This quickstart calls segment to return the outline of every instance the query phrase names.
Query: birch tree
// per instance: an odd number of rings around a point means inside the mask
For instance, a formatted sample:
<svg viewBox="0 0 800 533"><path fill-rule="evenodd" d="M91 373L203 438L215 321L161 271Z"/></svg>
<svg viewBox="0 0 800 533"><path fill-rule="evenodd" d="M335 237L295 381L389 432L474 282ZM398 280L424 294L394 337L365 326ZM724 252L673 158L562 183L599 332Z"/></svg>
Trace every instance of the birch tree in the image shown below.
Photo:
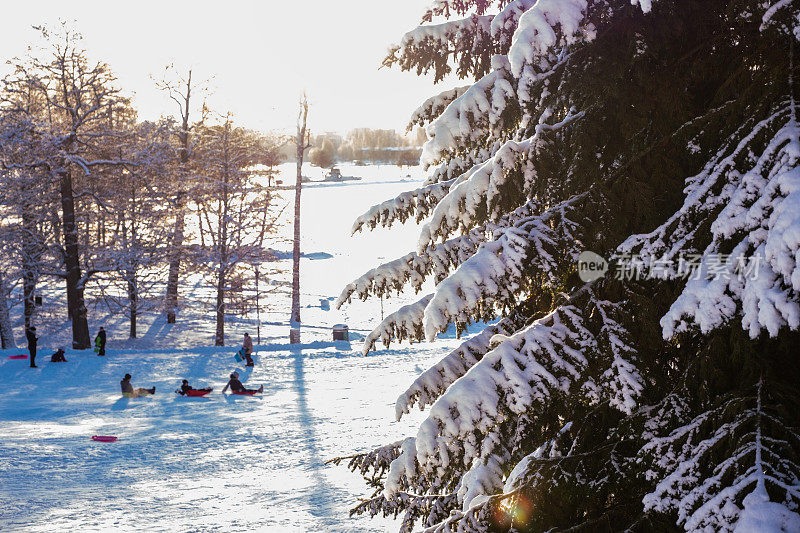
<svg viewBox="0 0 800 533"><path fill-rule="evenodd" d="M296 175L294 209L293 267L292 284L292 302L290 322L291 326L290 343L300 343L300 337L299 328L301 323L300 312L300 261L301 251L300 240L301 236L300 229L300 216L301 210L300 205L302 185L302 166L306 150L311 147L309 143L310 133L307 128L308 106L308 101L305 92L301 99L296 128L295 146L296 150Z"/></svg>

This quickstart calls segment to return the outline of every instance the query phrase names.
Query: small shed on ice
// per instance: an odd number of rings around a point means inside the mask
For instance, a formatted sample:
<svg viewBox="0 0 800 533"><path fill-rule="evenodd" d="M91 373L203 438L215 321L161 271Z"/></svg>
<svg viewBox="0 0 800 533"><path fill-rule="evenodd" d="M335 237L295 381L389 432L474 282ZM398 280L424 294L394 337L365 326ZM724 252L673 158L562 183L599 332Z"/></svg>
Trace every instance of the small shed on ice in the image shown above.
<svg viewBox="0 0 800 533"><path fill-rule="evenodd" d="M333 167L328 171L324 178L325 181L342 181L342 175L340 169Z"/></svg>

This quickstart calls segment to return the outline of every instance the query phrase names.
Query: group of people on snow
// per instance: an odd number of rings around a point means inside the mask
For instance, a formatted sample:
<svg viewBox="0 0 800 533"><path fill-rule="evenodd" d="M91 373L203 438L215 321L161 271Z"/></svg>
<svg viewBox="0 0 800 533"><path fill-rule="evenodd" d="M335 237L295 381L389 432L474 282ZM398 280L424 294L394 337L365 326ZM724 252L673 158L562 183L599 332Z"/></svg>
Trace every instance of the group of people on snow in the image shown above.
<svg viewBox="0 0 800 533"><path fill-rule="evenodd" d="M137 397L155 394L155 386L148 388L134 388L131 383L132 375L127 373L120 382L122 395L126 397ZM247 393L251 394L263 392L263 385L258 389L246 389L239 379L239 372L230 373L229 379L222 391L223 395L229 389L235 393ZM36 328L32 326L26 329L26 334L30 359L31 368L37 368L35 361L39 337L36 334ZM245 366L254 367L254 361L252 357L254 346L249 333L245 333L243 343L239 353L246 362ZM95 350L98 356L106 356L105 350L107 338L105 328L101 325L95 340ZM64 347L59 347L51 357L51 362L67 362ZM182 395L186 395L191 390L195 390L189 385L188 380L183 379L180 389L175 391Z"/></svg>
<svg viewBox="0 0 800 533"><path fill-rule="evenodd" d="M30 368L38 368L35 362L39 337L36 335L36 326L31 326L26 329L26 337L28 345ZM98 352L98 356L105 356L106 337L106 333L103 326L100 326L97 336L95 338L95 351ZM51 357L51 362L68 362L65 358L65 351L63 347L59 347L55 353Z"/></svg>
<svg viewBox="0 0 800 533"><path fill-rule="evenodd" d="M261 393L263 392L263 384L257 389L247 389L239 379L239 373L235 371L229 375L229 380L222 390L223 395L229 388L234 393L246 393L250 394ZM184 379L180 388L176 392L182 395L186 395L195 390L211 391L211 389L195 389L189 384L188 380Z"/></svg>
<svg viewBox="0 0 800 533"><path fill-rule="evenodd" d="M240 375L235 370L229 377L228 381L222 390L223 395L229 389L234 393L239 393L254 394L263 392L263 384L257 389L247 389L239 379ZM131 375L127 373L121 382L123 396L130 397L138 397L146 395L151 395L155 393L155 386L149 389L141 388L134 389L130 383ZM251 367L255 366L252 358L253 348L253 343L249 333L245 333L243 345L240 351L246 361L246 366ZM183 396L190 395L190 391L200 390L209 392L213 389L208 388L202 389L195 389L189 384L188 380L183 379L180 387L175 392Z"/></svg>

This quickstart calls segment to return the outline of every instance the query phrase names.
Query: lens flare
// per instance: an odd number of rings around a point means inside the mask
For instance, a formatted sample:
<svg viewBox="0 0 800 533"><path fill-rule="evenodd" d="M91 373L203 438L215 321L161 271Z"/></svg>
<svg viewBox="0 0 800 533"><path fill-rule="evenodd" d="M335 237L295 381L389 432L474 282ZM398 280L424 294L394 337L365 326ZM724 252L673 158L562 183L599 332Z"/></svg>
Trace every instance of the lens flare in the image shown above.
<svg viewBox="0 0 800 533"><path fill-rule="evenodd" d="M516 495L502 501L497 509L496 518L497 523L508 524L511 526L518 525L523 525L527 523L530 513L530 502L524 496Z"/></svg>

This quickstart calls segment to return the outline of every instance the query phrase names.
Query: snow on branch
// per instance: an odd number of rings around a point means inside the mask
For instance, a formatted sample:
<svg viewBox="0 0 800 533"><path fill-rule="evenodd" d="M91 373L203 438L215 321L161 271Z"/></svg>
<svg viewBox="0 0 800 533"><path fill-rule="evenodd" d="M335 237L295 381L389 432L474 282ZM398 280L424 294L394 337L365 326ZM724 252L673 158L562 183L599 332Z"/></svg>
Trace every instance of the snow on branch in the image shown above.
<svg viewBox="0 0 800 533"><path fill-rule="evenodd" d="M585 115L571 108L566 117L557 123L547 125L546 120L551 116L549 110L543 114L533 136L523 141L509 140L502 144L492 157L480 165L473 168L453 183L445 196L441 199L433 210L430 220L421 230L418 246L420 252L429 246L437 237L445 238L457 230L467 231L477 223L482 223L487 217L496 220L503 214L497 208L497 200L500 196L506 182L515 181L521 185L524 194L537 179L533 162L540 147L545 133L560 130Z"/></svg>
<svg viewBox="0 0 800 533"><path fill-rule="evenodd" d="M442 182L455 180L453 184L462 180L464 174L471 171L492 157L503 144L502 140L496 140L487 146L478 145L469 147L466 151L457 155L452 155L448 158L437 165L430 173L425 182L426 185Z"/></svg>
<svg viewBox="0 0 800 533"><path fill-rule="evenodd" d="M345 287L335 304L335 308L340 308L345 302L349 303L353 295L364 301L370 296L389 297L392 291L400 293L408 283L418 292L427 278L432 276L436 284L447 277L448 273L474 254L480 243L484 242L488 231L484 226L473 230L469 233L438 244L423 255L413 252L372 269Z"/></svg>
<svg viewBox="0 0 800 533"><path fill-rule="evenodd" d="M438 117L445 110L449 104L462 95L468 90L470 86L464 86L451 89L444 91L439 94L428 99L419 107L413 112L407 127L407 131L411 131L414 126L419 126L423 127L431 121Z"/></svg>
<svg viewBox="0 0 800 533"><path fill-rule="evenodd" d="M622 254L639 252L637 257L646 267L658 262L673 266L662 271L664 277L677 277L688 273L678 269L693 251L687 243L696 240L698 229L710 227L711 242L698 258L684 290L661 321L664 337L668 338L695 325L704 333L726 324L738 315L742 315L742 325L754 339L764 330L776 337L781 327L800 328L800 160L800 128L793 101L754 126L733 148L723 147L700 174L688 180L684 206L664 224L649 234L633 236L617 249Z"/></svg>
<svg viewBox="0 0 800 533"><path fill-rule="evenodd" d="M490 56L498 51L490 30L493 15L483 15L471 14L464 18L436 24L421 25L404 35L399 45L391 46L382 64L387 67L398 64L402 70L415 70L419 73L426 73L432 69L436 83L452 70L451 61L455 63L457 74L460 78L483 75L488 69Z"/></svg>
<svg viewBox="0 0 800 533"><path fill-rule="evenodd" d="M731 200L734 188L721 186L727 181L733 179L735 185L739 178L736 163L750 153L750 143L786 116L788 109L783 109L754 124L743 124L730 141L724 144L720 149L706 164L703 170L697 175L687 178L684 191L686 198L683 205L663 224L650 233L634 235L625 240L617 249L618 254L637 254L646 268L655 260L675 261L681 253L700 251L687 247L697 239L697 230L702 226L702 222ZM672 276L678 272L671 272Z"/></svg>
<svg viewBox="0 0 800 533"><path fill-rule="evenodd" d="M519 21L523 14L534 6L538 0L512 0L493 18L491 25L491 31L493 38L499 41L505 45L510 45L510 41L518 27Z"/></svg>
<svg viewBox="0 0 800 533"><path fill-rule="evenodd" d="M464 342L455 350L451 352L435 365L422 373L402 395L397 399L395 411L398 422L403 415L409 413L411 408L416 404L421 410L426 406L431 404L453 383L460 378L490 350L492 344L491 339L496 335L510 335L517 331L524 323L524 318L513 314L502 319L495 324L486 327L483 331Z"/></svg>
<svg viewBox="0 0 800 533"><path fill-rule="evenodd" d="M440 24L422 25L406 33L401 40L400 47L417 47L423 45L432 45L439 49L449 49L448 44L467 39L471 40L472 48L476 48L477 40L483 35L484 39L491 34L490 29L493 16L486 15L480 16L473 15L465 18L445 22Z"/></svg>
<svg viewBox="0 0 800 533"><path fill-rule="evenodd" d="M400 451L403 441L398 441L391 444L379 447L369 452L356 454L345 457L337 457L325 462L337 465L344 461L348 461L347 467L352 471L357 472L365 476L371 472L371 478L377 480L381 478L388 469L391 462L399 456Z"/></svg>
<svg viewBox="0 0 800 533"><path fill-rule="evenodd" d="M520 78L526 65L530 65L542 72L549 70L554 62L557 50L577 42L580 38L593 39L595 28L582 26L588 4L587 0L538 0L518 18L518 26L513 36L509 54L509 62L515 77Z"/></svg>
<svg viewBox="0 0 800 533"><path fill-rule="evenodd" d="M461 330L475 318L481 318L492 308L512 305L519 293L524 289L523 284L532 270L542 275L546 282L557 272L559 262L575 254L580 243L575 234L577 224L568 218L569 212L586 196L585 192L550 208L535 216L536 203L531 201L508 216L508 224L499 228L492 241L481 244L475 254L460 265L456 271L438 285L433 298L425 311L425 337L431 341L438 332L445 331L452 322Z"/></svg>
<svg viewBox="0 0 800 533"><path fill-rule="evenodd" d="M424 318L425 330L425 338L429 341L434 340L437 333L445 331L451 323L455 323L460 330L472 321L474 312L480 308L492 309L497 305L512 303L522 287L523 279L523 261L527 258L528 235L522 228L511 227L505 230L499 238L481 245L475 255L460 265L458 269L438 286L429 306L425 310ZM546 233L542 233L539 238L548 245L555 245L555 240Z"/></svg>
<svg viewBox="0 0 800 533"><path fill-rule="evenodd" d="M780 27L783 21L789 22L785 27L796 39L800 40L800 8L794 0L778 0L773 2L764 2L761 7L766 8L761 20L760 31L764 31L769 28L775 26Z"/></svg>
<svg viewBox="0 0 800 533"><path fill-rule="evenodd" d="M450 386L444 394L432 405L429 416L420 427L412 450L404 450L393 463L386 481L384 494L389 497L399 489L405 476L418 476L416 470L420 469L422 476L436 477L449 465L470 465L474 459L481 459L485 450L482 443L497 431L501 422L528 412L534 404L546 402L553 391L567 392L574 383L580 379L587 362L583 352L593 347L595 339L584 326L580 310L572 304L562 306L513 335L489 352L462 377Z"/></svg>
<svg viewBox="0 0 800 533"><path fill-rule="evenodd" d="M395 198L374 206L357 218L352 227L351 234L361 231L365 226L373 230L379 224L384 227L389 227L398 220L401 224L414 215L418 221L427 216L430 211L446 194L452 184L456 180L453 180L429 184L420 188L402 193Z"/></svg>
<svg viewBox="0 0 800 533"><path fill-rule="evenodd" d="M638 404L638 400L644 388L644 381L640 373L634 364L637 351L628 342L630 334L615 317L623 313L620 304L604 300L593 299L594 306L600 317L602 325L597 337L599 353L609 355L610 363L600 378L601 391L608 399L611 406L627 414L631 414Z"/></svg>
<svg viewBox="0 0 800 533"><path fill-rule="evenodd" d="M441 115L428 125L427 132L430 140L424 145L420 161L427 168L440 162L448 156L455 154L462 145L476 143L492 134L499 134L505 125L502 116L508 105L515 103L515 94L514 85L505 56L494 56L492 60L492 71L484 76L448 105Z"/></svg>
<svg viewBox="0 0 800 533"><path fill-rule="evenodd" d="M376 342L380 339L387 348L393 339L399 341L405 340L414 341L422 338L424 312L433 295L427 295L416 302L402 307L385 318L365 339L362 351L364 356L375 347Z"/></svg>
<svg viewBox="0 0 800 533"><path fill-rule="evenodd" d="M412 533L415 523L426 518L428 523L441 521L448 517L457 507L457 499L455 494L443 495L419 495L406 492L399 492L390 500L381 495L368 500L364 501L351 511L351 516L367 513L372 517L380 514L385 517L397 518L400 514L405 513L399 530L400 533Z"/></svg>
<svg viewBox="0 0 800 533"><path fill-rule="evenodd" d="M423 22L429 22L435 17L442 16L448 18L453 14L462 15L473 10L480 15L484 14L494 1L492 0L433 0L430 6L426 11L422 18Z"/></svg>
<svg viewBox="0 0 800 533"><path fill-rule="evenodd" d="M677 512L679 524L689 531L752 531L753 520L759 518L780 527L769 531L792 531L800 529L800 517L795 510L800 502L800 465L791 459L800 442L800 437L779 418L764 409L762 383L758 383L756 397L732 397L721 403L717 408L704 412L662 437L653 434L639 455L654 458L653 462L663 473L649 471L649 478L660 478L654 490L643 498L645 511ZM771 493L780 494L783 501L772 501L766 489L769 484Z"/></svg>

